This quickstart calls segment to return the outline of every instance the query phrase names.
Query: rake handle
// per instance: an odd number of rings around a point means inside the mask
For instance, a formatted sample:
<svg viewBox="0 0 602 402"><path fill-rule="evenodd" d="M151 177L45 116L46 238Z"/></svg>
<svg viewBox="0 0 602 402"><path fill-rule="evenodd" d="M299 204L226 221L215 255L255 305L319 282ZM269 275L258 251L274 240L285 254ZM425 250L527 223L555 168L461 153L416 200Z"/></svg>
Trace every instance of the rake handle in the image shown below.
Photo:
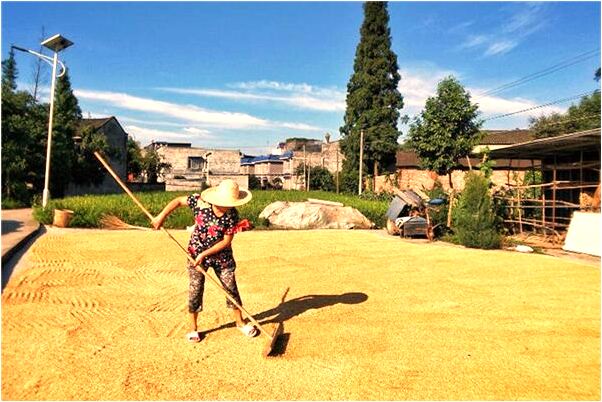
<svg viewBox="0 0 602 402"><path fill-rule="evenodd" d="M154 218L144 206L115 173L111 167L98 152L94 151L95 156L121 187L130 197L135 203L146 215L152 221ZM245 314L254 325L256 325L260 332L271 340L274 340L253 317L249 312L245 309L223 288L221 284L208 273L201 269L200 271L206 278L210 279L225 296L240 310ZM171 238L186 255L189 261L196 265L195 260L183 246L174 238L172 234L162 227L161 230Z"/></svg>

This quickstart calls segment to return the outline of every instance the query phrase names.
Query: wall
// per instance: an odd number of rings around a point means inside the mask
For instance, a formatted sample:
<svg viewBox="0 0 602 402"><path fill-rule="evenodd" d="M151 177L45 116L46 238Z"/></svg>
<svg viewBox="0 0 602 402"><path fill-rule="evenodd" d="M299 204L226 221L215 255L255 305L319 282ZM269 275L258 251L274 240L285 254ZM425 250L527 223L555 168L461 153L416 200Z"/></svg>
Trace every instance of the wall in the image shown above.
<svg viewBox="0 0 602 402"><path fill-rule="evenodd" d="M399 169L395 175L386 175L378 176L376 183L378 192L386 191L391 192L391 186L397 183L397 187L401 189L410 189L429 190L433 188L438 181L446 192L450 190L448 175L440 176L433 172L427 171L416 168L405 168ZM494 186L500 186L508 184L518 184L523 182L525 171L493 170L491 178ZM462 191L465 185L464 176L467 171L459 170L452 171L452 181L455 191Z"/></svg>
<svg viewBox="0 0 602 402"><path fill-rule="evenodd" d="M167 191L175 191L169 188L176 188L191 180L199 183L206 180L207 174L207 166L209 171L209 186L216 186L220 181L229 176L238 177L241 175L240 156L240 152L236 150L220 150L204 148L169 146L158 146L157 153L163 157L165 162L172 164L171 171L165 172L164 179ZM194 157L203 158L203 162L200 169L188 169L188 157ZM186 190L197 185L196 182L195 184L183 186ZM208 152L212 153L205 160L205 156ZM185 179L175 178L182 175ZM248 183L248 179L244 179L243 182Z"/></svg>

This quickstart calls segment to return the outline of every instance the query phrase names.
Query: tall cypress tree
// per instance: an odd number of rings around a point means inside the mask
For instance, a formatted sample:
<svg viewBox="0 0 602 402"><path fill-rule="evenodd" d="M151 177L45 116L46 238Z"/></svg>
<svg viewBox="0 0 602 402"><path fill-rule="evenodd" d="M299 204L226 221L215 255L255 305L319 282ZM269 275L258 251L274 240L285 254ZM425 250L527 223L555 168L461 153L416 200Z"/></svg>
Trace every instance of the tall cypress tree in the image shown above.
<svg viewBox="0 0 602 402"><path fill-rule="evenodd" d="M53 131L51 158L50 189L52 197L59 197L63 196L68 184L72 177L72 169L75 158L75 150L73 138L75 136L77 128L82 117L82 113L77 100L73 93L68 72L56 80Z"/></svg>
<svg viewBox="0 0 602 402"><path fill-rule="evenodd" d="M16 83L17 75L17 71L16 62L14 56L14 50L12 47L9 52L9 58L4 60L2 63L2 94L4 95L5 92L9 93L11 92L15 92L17 87Z"/></svg>
<svg viewBox="0 0 602 402"><path fill-rule="evenodd" d="M364 4L364 19L360 32L360 41L356 49L354 64L354 71L347 86L346 111L343 125L340 129L342 137L340 144L345 157L342 175L342 186L347 192L356 188L359 169L360 131L364 129L364 167L370 168L376 174L380 168L387 168L393 164L398 146L397 140L400 134L397 128L401 108L403 108L403 98L397 88L400 78L398 70L397 57L391 49L391 38L389 26L389 18L386 2L368 2Z"/></svg>

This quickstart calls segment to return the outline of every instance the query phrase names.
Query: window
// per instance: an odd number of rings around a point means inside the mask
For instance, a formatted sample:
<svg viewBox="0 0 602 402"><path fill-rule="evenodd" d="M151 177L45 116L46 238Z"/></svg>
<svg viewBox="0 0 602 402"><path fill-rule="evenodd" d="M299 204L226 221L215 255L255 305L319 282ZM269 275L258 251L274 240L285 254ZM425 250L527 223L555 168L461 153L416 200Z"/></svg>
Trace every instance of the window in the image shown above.
<svg viewBox="0 0 602 402"><path fill-rule="evenodd" d="M201 157L188 157L188 169L191 170L202 170L204 163L203 158Z"/></svg>

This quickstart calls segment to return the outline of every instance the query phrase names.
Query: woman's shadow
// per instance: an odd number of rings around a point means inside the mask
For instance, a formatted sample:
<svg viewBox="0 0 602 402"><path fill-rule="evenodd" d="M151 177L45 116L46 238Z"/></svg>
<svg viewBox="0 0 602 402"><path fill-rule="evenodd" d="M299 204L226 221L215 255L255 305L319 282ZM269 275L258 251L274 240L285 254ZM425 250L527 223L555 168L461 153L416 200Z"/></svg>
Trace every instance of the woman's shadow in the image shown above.
<svg viewBox="0 0 602 402"><path fill-rule="evenodd" d="M357 292L350 292L338 295L307 295L288 300L285 300L290 288L287 288L278 306L255 315L254 317L262 326L273 323L283 323L309 310L315 310L332 306L339 304L358 304L366 301L368 297L365 293ZM290 333L285 333L283 329L282 335L279 336L273 350L273 355L283 354L290 338ZM226 328L233 327L235 323L228 323L216 328L206 331L205 334Z"/></svg>

